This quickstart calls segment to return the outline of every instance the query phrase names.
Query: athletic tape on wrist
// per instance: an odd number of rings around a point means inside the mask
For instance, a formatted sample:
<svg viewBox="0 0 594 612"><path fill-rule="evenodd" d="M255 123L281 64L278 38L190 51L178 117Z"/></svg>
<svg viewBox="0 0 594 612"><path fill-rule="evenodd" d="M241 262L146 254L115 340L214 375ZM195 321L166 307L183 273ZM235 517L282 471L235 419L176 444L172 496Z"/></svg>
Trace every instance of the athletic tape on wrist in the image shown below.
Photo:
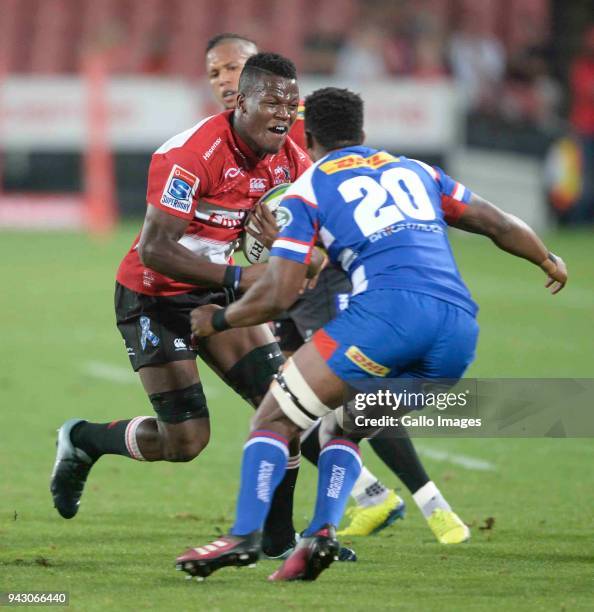
<svg viewBox="0 0 594 612"><path fill-rule="evenodd" d="M542 261L540 265L541 269L547 273L551 273L557 269L557 258L553 253L549 252L546 259Z"/></svg>
<svg viewBox="0 0 594 612"><path fill-rule="evenodd" d="M230 265L226 267L224 276L223 281L223 286L234 290L238 289L240 284L242 272L242 267Z"/></svg>
<svg viewBox="0 0 594 612"><path fill-rule="evenodd" d="M212 315L211 324L214 330L220 332L231 328L230 324L227 321L225 317L226 308L221 309L217 309Z"/></svg>

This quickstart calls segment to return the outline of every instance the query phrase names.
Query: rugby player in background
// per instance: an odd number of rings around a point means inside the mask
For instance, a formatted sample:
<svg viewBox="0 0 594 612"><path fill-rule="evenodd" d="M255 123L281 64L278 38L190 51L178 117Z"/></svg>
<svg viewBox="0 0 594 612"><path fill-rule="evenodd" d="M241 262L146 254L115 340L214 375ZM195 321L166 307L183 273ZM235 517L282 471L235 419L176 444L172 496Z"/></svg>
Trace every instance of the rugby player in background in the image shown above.
<svg viewBox="0 0 594 612"><path fill-rule="evenodd" d="M347 90L328 87L306 97L305 120L308 150L315 162L286 193L282 203L290 217L274 243L267 271L240 300L225 308L207 304L191 312L193 334L208 338L229 329L264 322L294 302L300 291L317 236L321 238L332 262L345 266L354 288L349 306L319 331L288 360L255 413L252 432L244 447L236 519L230 533L204 546L188 549L176 559L177 568L202 579L221 567L249 565L258 559L260 534L272 495L286 468L289 442L319 418L341 406L350 383L387 379L459 380L474 357L478 334L477 307L457 268L446 231L448 225L489 237L498 248L538 266L548 276L545 285L555 295L566 285L567 271L562 259L551 253L528 225L477 196L436 167L363 146L363 102L359 96ZM339 546L334 534L362 465L357 446L351 438L338 433L319 453L317 498L312 518L296 549L269 580L313 580L332 563Z"/></svg>
<svg viewBox="0 0 594 612"><path fill-rule="evenodd" d="M116 319L133 368L137 373L157 416L143 416L104 423L90 423L81 419L70 419L59 429L56 460L50 487L56 509L66 519L76 515L86 479L91 468L102 455L114 454L142 461L190 461L200 454L210 438L209 412L196 363L197 354L252 405L257 406L284 359L267 324L234 331L200 342L195 352L190 344L190 311L200 304L229 304L238 292L246 291L264 270L267 264L244 267L230 265L229 260L248 216L264 192L278 182L294 181L311 163L307 155L286 136L298 112L299 94L294 64L280 55L263 53L252 56L241 74L237 107L206 119L167 141L154 153L149 170L146 215L142 229L119 266L115 294ZM278 557L294 546L295 533L292 522L292 499L299 460L297 440L280 493L276 494L267 552Z"/></svg>
<svg viewBox="0 0 594 612"><path fill-rule="evenodd" d="M437 487L429 478L404 427L400 438L370 439L370 445L391 471L397 475L408 488L436 537L442 543L460 543L468 539L470 533L467 527L452 510ZM283 353L288 357L347 305L351 287L348 277L340 270L329 265L320 274L314 289L308 289L286 313L274 322L276 335ZM206 72L214 96L225 109L234 109L237 99L239 76L247 59L258 52L256 44L249 39L235 33L223 33L211 38L206 45ZM404 515L405 508L403 500L380 482L365 466L353 489L354 506L348 510L352 521L339 535L369 535L377 532ZM320 423L318 422L301 436L301 454L316 465L320 451ZM289 133L290 137L305 150L306 146L302 103L298 115ZM274 518L276 508L272 507L270 521Z"/></svg>

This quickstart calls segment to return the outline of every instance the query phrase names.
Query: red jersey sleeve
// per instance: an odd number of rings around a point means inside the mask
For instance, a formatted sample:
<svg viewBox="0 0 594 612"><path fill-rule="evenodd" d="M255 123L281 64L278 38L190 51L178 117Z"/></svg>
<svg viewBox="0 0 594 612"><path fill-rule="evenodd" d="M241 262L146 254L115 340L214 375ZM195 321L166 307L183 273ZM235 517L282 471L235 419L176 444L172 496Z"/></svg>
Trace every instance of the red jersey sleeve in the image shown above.
<svg viewBox="0 0 594 612"><path fill-rule="evenodd" d="M298 116L289 133L290 138L302 149L305 151L307 147L306 146L306 142L304 124L304 108L303 103L300 103L299 106Z"/></svg>
<svg viewBox="0 0 594 612"><path fill-rule="evenodd" d="M291 167L290 169L291 173L291 182L296 181L312 164L311 160L306 153L293 142L288 141L287 154Z"/></svg>
<svg viewBox="0 0 594 612"><path fill-rule="evenodd" d="M207 194L210 186L210 177L205 167L197 161L197 155L181 149L172 149L164 153L156 152L152 157L149 169L147 192L147 202L169 214L189 220L193 218L199 196Z"/></svg>

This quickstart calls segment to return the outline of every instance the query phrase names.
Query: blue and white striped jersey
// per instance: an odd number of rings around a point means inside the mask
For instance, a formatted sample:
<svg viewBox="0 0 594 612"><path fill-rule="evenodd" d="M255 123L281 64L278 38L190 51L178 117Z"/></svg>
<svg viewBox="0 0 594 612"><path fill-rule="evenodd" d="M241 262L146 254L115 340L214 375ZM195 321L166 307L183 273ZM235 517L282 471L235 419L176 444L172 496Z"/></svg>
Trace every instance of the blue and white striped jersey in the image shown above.
<svg viewBox="0 0 594 612"><path fill-rule="evenodd" d="M286 222L271 250L272 255L308 264L313 245L320 239L327 250L331 261L345 270L351 278L354 294L376 289L397 288L428 294L457 305L475 314L477 308L458 271L447 236L447 222L456 219L468 204L472 192L439 169L402 156L394 157L386 152L362 146L355 146L334 151L309 168L288 190L281 204Z"/></svg>

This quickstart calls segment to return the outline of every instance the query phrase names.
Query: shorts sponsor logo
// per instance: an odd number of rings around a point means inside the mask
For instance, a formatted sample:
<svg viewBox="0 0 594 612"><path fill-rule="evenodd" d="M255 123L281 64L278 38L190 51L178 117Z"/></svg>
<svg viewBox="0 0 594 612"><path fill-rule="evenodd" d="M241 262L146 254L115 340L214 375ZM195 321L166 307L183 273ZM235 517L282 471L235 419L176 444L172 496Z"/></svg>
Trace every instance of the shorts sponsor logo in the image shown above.
<svg viewBox="0 0 594 612"><path fill-rule="evenodd" d="M346 472L346 468L338 466L333 463L330 481L329 485L327 489L327 497L338 499L340 495L343 485Z"/></svg>
<svg viewBox="0 0 594 612"><path fill-rule="evenodd" d="M185 350L187 350L187 346L183 338L175 338L173 343L176 351Z"/></svg>
<svg viewBox="0 0 594 612"><path fill-rule="evenodd" d="M212 144L203 154L202 156L205 161L209 159L218 146L220 145L222 141L221 137L218 137Z"/></svg>
<svg viewBox="0 0 594 612"><path fill-rule="evenodd" d="M160 201L162 205L184 213L190 212L192 204L193 197L199 184L199 178L176 164L175 164L172 169Z"/></svg>
<svg viewBox="0 0 594 612"><path fill-rule="evenodd" d="M291 224L293 220L293 216L291 212L287 207L282 206L277 209L275 215L276 221L280 231L287 227Z"/></svg>
<svg viewBox="0 0 594 612"><path fill-rule="evenodd" d="M141 337L140 341L143 350L145 350L148 342L154 347L158 347L160 340L156 334L150 329L151 321L149 317L141 316L139 320L141 331Z"/></svg>
<svg viewBox="0 0 594 612"><path fill-rule="evenodd" d="M251 178L249 186L249 195L252 195L260 193L264 193L267 189L267 178Z"/></svg>
<svg viewBox="0 0 594 612"><path fill-rule="evenodd" d="M367 373L377 376L385 377L389 372L389 368L376 362L367 356L356 346L352 345L346 352L346 357Z"/></svg>

